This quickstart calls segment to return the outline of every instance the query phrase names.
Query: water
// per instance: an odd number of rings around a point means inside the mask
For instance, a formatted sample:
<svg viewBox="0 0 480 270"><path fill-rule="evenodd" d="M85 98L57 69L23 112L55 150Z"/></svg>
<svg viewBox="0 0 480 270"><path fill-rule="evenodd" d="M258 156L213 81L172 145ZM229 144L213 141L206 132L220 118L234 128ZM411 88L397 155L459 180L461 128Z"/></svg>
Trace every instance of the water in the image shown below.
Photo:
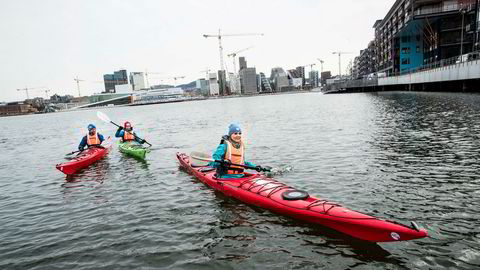
<svg viewBox="0 0 480 270"><path fill-rule="evenodd" d="M64 160L64 154L75 150L89 123L95 123L100 134L113 136L116 128L97 119L95 110L0 118L2 150L0 188L0 269L89 269L94 268L123 269L316 269L474 269L480 267L480 96L471 94L390 92L378 94L325 95L315 93L224 99L147 106L101 109L115 122L131 121L138 132L154 146L145 163L125 156L115 147L108 157L69 179L53 167ZM374 244L359 244L328 231L243 204L215 192L179 169L174 153L197 151L212 152L232 120L241 123L247 145L247 159L258 164L290 169L275 177L280 181L368 214L404 222L413 221L429 230L429 238L405 242Z"/></svg>

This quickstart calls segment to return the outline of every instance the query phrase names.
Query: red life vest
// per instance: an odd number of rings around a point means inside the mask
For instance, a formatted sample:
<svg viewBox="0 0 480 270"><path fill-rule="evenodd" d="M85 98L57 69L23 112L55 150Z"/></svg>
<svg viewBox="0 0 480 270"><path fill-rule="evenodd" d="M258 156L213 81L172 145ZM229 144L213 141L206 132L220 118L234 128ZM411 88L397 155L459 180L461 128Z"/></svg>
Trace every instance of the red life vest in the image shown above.
<svg viewBox="0 0 480 270"><path fill-rule="evenodd" d="M101 142L96 132L93 135L87 134L87 146L98 145L102 144L101 143Z"/></svg>
<svg viewBox="0 0 480 270"><path fill-rule="evenodd" d="M244 141L240 142L240 148L235 148L230 141L226 140L227 148L225 156L225 160L228 160L232 163L237 164L244 165L244 147L243 142ZM243 174L244 168L239 166L231 165L229 169L227 171L228 174Z"/></svg>
<svg viewBox="0 0 480 270"><path fill-rule="evenodd" d="M131 141L135 139L135 135L134 137L133 132L130 132L132 133L125 131L127 130L124 130L123 141Z"/></svg>

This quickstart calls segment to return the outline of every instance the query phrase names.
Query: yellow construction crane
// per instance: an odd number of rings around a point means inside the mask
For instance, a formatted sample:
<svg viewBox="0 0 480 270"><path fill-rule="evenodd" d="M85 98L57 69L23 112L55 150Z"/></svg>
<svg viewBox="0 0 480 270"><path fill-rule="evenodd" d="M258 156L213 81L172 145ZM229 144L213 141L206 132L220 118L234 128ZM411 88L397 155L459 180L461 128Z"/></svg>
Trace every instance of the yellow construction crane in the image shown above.
<svg viewBox="0 0 480 270"><path fill-rule="evenodd" d="M19 91L25 91L27 96L27 99L29 99L29 95L28 91L30 90L42 88L46 88L43 86L41 87L27 87L19 89L16 90Z"/></svg>
<svg viewBox="0 0 480 270"><path fill-rule="evenodd" d="M334 51L336 52L332 52L332 54L338 54L339 60L339 77L341 77L341 55L344 54L351 54L354 52L350 52Z"/></svg>
<svg viewBox="0 0 480 270"><path fill-rule="evenodd" d="M324 61L322 59L318 58L316 59L320 62L321 68L321 74L323 71L323 65Z"/></svg>
<svg viewBox="0 0 480 270"><path fill-rule="evenodd" d="M239 36L262 36L265 34L261 33L252 33L232 34L222 34L220 28L217 35L213 35L205 34L203 35L205 38L214 37L218 39L219 44L220 64L220 70L224 70L223 52L222 41L222 37Z"/></svg>
<svg viewBox="0 0 480 270"><path fill-rule="evenodd" d="M238 54L245 51L250 49L254 47L255 46L250 46L250 47L242 49L238 51L231 53L226 56L231 57L232 57L233 60L234 74L237 74L236 67L236 58L237 54Z"/></svg>

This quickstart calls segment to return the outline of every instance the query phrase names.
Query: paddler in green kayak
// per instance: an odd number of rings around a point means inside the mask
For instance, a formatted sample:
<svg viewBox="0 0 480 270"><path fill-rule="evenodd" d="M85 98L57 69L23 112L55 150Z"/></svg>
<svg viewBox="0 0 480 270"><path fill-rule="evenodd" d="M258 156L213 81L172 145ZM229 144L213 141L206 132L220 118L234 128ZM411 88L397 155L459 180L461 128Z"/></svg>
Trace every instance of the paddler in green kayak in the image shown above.
<svg viewBox="0 0 480 270"><path fill-rule="evenodd" d="M236 166L232 164L238 164L256 168L257 171L261 171L262 167L245 160L245 154L241 128L236 124L230 124L227 135L222 136L221 142L217 147L212 156L214 160L224 161L222 163L216 162L211 162L207 165L216 168L216 178L240 178L244 177L244 167Z"/></svg>
<svg viewBox="0 0 480 270"><path fill-rule="evenodd" d="M123 142L131 141L135 141L141 144L145 143L146 141L137 137L135 132L133 132L133 128L130 122L128 121L127 120L124 124L124 127L119 126L119 127L116 132L115 137L123 138L122 139Z"/></svg>
<svg viewBox="0 0 480 270"><path fill-rule="evenodd" d="M89 124L87 128L88 130L88 134L82 138L82 140L79 145L78 147L79 151L83 151L86 145L88 147L96 146L100 146L101 144L104 140L104 136L99 133L96 132L96 126L93 124Z"/></svg>

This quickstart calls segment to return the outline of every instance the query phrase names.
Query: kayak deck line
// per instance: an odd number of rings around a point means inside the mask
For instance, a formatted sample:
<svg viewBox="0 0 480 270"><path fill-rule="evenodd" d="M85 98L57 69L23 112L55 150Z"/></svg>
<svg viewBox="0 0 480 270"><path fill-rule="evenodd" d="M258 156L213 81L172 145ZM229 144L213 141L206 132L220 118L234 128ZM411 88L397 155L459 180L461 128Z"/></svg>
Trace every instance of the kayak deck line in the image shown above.
<svg viewBox="0 0 480 270"><path fill-rule="evenodd" d="M312 196L303 191L294 188L262 174L245 173L245 178L217 178L215 169L208 166L200 166L192 167L189 156L183 153L177 153L177 158L181 167L205 184L229 197L237 199L245 203L269 210L275 213L295 219L329 228L363 241L374 242L391 242L411 240L429 236L427 230L419 228L415 222L411 222L411 226L392 221L382 219L346 208L337 203ZM286 194L299 193L304 192L306 196L291 198Z"/></svg>
<svg viewBox="0 0 480 270"><path fill-rule="evenodd" d="M248 179L240 183L238 187L265 197L270 198L274 194L279 191L288 189L293 190L297 190L293 187L289 186L274 179L259 177L261 178L256 178ZM308 205L304 207L300 207L296 209L309 210L314 211L319 213L326 214L332 209L337 206L342 207L340 204L331 202L327 200L321 199L315 199ZM324 211L319 211L313 208L321 205ZM266 196L265 196L260 193L271 190ZM253 192L252 189L260 187L257 191ZM325 209L325 204L329 204L329 208ZM246 188L243 186L247 184L251 184ZM266 187L271 184L276 186ZM374 219L372 216L366 219ZM258 184L259 181L265 181ZM217 178L220 182L222 180ZM364 217L359 219L365 219ZM276 202L281 204L281 202Z"/></svg>

